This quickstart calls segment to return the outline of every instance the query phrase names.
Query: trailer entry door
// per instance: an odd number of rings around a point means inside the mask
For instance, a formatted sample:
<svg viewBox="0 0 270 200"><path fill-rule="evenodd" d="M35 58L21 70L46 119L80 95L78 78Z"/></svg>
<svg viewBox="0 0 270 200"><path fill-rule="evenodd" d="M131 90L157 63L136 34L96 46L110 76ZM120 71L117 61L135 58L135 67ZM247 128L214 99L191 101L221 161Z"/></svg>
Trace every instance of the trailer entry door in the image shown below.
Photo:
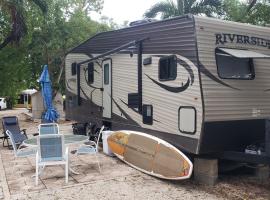
<svg viewBox="0 0 270 200"><path fill-rule="evenodd" d="M107 118L111 118L112 102L111 95L112 91L111 68L111 59L106 59L108 60L104 60L102 65L103 75L103 111L103 117Z"/></svg>

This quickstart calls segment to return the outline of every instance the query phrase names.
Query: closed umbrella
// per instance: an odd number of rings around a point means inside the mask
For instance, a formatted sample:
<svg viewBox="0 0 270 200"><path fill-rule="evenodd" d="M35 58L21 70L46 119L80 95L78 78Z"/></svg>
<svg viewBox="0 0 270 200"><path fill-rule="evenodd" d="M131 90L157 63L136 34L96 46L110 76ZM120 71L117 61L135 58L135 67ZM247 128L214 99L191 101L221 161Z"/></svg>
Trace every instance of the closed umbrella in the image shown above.
<svg viewBox="0 0 270 200"><path fill-rule="evenodd" d="M46 112L43 118L44 119L49 122L55 122L59 117L59 115L53 105L52 98L52 90L51 83L48 70L48 66L46 65L45 64L41 75L39 81L41 85L42 90L42 94L44 102L44 107L45 105Z"/></svg>

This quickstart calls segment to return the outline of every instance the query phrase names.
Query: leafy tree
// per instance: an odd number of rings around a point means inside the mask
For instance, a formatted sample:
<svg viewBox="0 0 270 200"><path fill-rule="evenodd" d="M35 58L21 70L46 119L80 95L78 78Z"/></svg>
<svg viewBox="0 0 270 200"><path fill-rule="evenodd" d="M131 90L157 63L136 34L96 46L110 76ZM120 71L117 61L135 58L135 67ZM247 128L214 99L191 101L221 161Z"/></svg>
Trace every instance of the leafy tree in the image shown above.
<svg viewBox="0 0 270 200"><path fill-rule="evenodd" d="M64 77L59 76L60 72L64 69L64 59L67 52L71 49L84 41L98 32L109 30L108 25L92 21L91 19L85 10L76 9L78 0L46 0L47 4L47 12L45 17L37 6L33 7L26 4L27 12L24 13L24 20L25 24L28 28L28 32L20 41L20 45L18 46L8 45L0 51L0 96L16 96L16 93L26 88L37 88L38 90L39 85L37 82L44 64L48 64L51 77L53 84L56 88L64 89ZM9 29L9 16L8 11L4 10L0 12L0 32L8 33ZM89 2L93 1L94 3L103 2L100 0L86 0ZM72 5L74 9L65 9ZM5 38L0 36L0 39Z"/></svg>
<svg viewBox="0 0 270 200"><path fill-rule="evenodd" d="M67 17L66 9L62 9L67 6L64 1L60 0L47 0L50 1L47 14L45 20L36 20L36 17L29 17L32 21L28 22L33 26L33 31L29 41L29 53L31 60L31 66L32 70L35 74L32 75L31 84L38 86L36 79L39 75L41 71L41 65L48 64L54 87L63 91L64 87L64 81L61 75L63 71L65 62L65 54L71 49L84 41L98 32L105 31L111 29L105 24L96 22L91 20L85 10L75 9L71 12L70 10ZM69 0L67 5L72 6L70 0ZM90 0L96 4L98 0Z"/></svg>
<svg viewBox="0 0 270 200"><path fill-rule="evenodd" d="M144 16L148 18L153 18L160 14L162 19L168 18L181 15L190 13L193 14L197 14L209 16L213 16L221 13L221 0L199 0L201 1L195 0L177 0L176 3L172 0L168 0L164 2L160 2L154 5L146 12L145 12Z"/></svg>
<svg viewBox="0 0 270 200"><path fill-rule="evenodd" d="M102 10L104 2L104 0L62 0L63 4L64 5L66 9L69 14L71 13L72 14L74 10L84 12L85 15L90 15L88 14L92 11L100 12Z"/></svg>
<svg viewBox="0 0 270 200"><path fill-rule="evenodd" d="M260 1L256 0L251 0L248 2L249 3L237 0L226 0L228 1L224 1L223 8L225 15L224 14L224 19L246 23L249 23L259 25L263 25L263 26L270 23L270 6L269 1L263 0Z"/></svg>
<svg viewBox="0 0 270 200"><path fill-rule="evenodd" d="M2 42L0 45L0 50L12 42L19 43L19 42L24 35L25 35L27 31L27 27L25 21L25 16L24 16L26 11L29 7L29 4L22 0L0 0L0 13L1 19L2 19L8 15L10 19L7 22L6 18L3 23L4 23L4 29L7 29L7 27L11 27L11 29L7 35L7 36L3 38L3 37L0 38ZM31 0L42 10L43 14L47 12L47 5L45 1L43 0Z"/></svg>
<svg viewBox="0 0 270 200"><path fill-rule="evenodd" d="M16 95L18 91L22 91L21 90L26 88L27 84L27 80L30 73L30 69L27 68L27 62L26 55L21 53L22 52L27 50L24 45L20 45L20 47L16 48L14 48L10 46L8 46L0 51L0 84L0 96L7 96L11 97L12 100L16 99Z"/></svg>

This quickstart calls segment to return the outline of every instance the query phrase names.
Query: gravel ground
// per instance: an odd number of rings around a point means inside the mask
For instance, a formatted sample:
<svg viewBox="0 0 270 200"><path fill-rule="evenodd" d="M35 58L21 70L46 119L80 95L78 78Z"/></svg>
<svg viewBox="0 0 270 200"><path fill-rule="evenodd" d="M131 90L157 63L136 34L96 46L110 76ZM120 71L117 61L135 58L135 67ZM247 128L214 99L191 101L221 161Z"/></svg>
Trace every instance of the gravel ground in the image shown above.
<svg viewBox="0 0 270 200"><path fill-rule="evenodd" d="M90 199L141 199L186 199L190 200L197 199L232 199L236 200L241 199L270 199L270 181L263 183L261 183L249 172L243 169L232 173L220 175L218 183L213 187L196 184L192 179L183 181L164 181L141 173L135 176L121 177L114 179L93 181L88 183L78 184L72 186L62 187L52 189L40 190L33 192L18 194L9 196L8 190L2 189L4 190L3 195L7 199ZM27 134L36 133L38 122L35 123L29 119L25 113L28 112L24 109L16 109L14 110L6 110L0 111L0 119L5 116L15 115L19 117L21 128L27 128ZM0 188L2 183L3 185L5 180L0 180ZM62 122L59 124L66 124L66 122Z"/></svg>

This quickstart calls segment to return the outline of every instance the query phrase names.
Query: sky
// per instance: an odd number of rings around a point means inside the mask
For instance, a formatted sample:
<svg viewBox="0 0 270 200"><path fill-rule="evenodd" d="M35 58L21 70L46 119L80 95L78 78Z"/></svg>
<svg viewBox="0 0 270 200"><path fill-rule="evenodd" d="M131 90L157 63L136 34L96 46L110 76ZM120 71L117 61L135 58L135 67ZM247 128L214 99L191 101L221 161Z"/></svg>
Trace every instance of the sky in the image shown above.
<svg viewBox="0 0 270 200"><path fill-rule="evenodd" d="M96 14L98 13L92 13L90 17L96 20L99 20L100 16L105 16L113 19L114 22L120 25L125 21L129 21L129 22L138 20L143 19L143 15L147 9L148 9L153 5L156 3L162 1L160 0L104 0L104 6L101 15Z"/></svg>
<svg viewBox="0 0 270 200"><path fill-rule="evenodd" d="M90 15L92 19L99 21L99 20L101 16L105 16L113 19L113 21L119 25L122 25L124 21L126 21L130 22L138 20L143 19L143 15L147 9L149 9L153 4L163 1L167 1L165 0L104 0L104 6L102 11L100 15L94 12ZM243 2L249 1L247 0L239 0Z"/></svg>

